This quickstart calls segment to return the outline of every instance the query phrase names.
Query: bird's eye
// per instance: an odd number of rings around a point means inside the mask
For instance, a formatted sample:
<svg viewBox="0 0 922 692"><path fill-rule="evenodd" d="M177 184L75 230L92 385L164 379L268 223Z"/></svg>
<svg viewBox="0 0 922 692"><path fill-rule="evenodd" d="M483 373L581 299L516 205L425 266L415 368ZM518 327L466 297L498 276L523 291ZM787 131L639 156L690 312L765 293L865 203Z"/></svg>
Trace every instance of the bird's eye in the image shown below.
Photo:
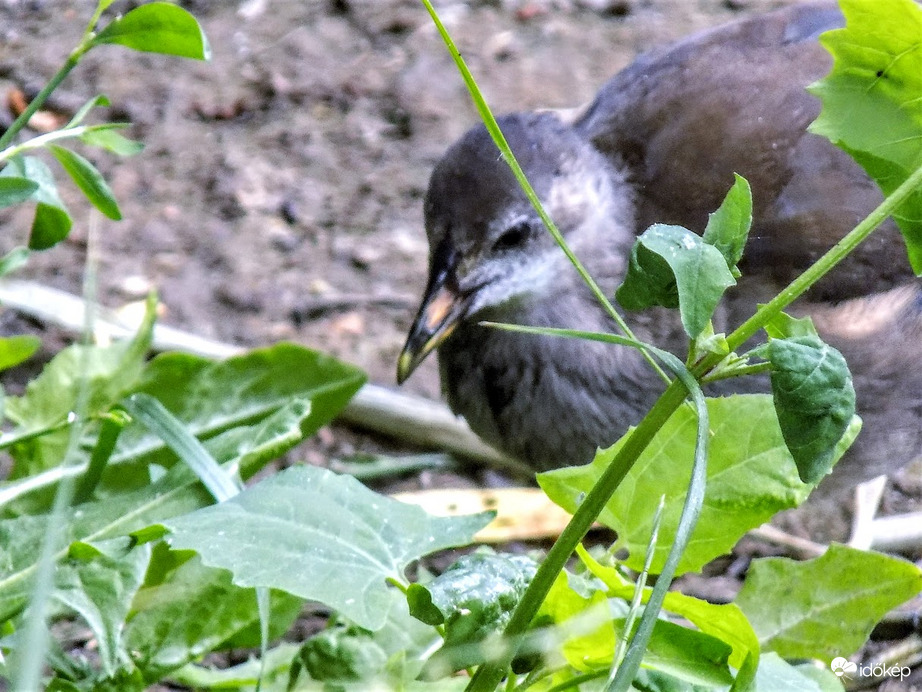
<svg viewBox="0 0 922 692"><path fill-rule="evenodd" d="M522 246L527 240L530 234L530 227L527 221L520 221L509 227L497 238L492 247L493 252L499 252L514 249Z"/></svg>

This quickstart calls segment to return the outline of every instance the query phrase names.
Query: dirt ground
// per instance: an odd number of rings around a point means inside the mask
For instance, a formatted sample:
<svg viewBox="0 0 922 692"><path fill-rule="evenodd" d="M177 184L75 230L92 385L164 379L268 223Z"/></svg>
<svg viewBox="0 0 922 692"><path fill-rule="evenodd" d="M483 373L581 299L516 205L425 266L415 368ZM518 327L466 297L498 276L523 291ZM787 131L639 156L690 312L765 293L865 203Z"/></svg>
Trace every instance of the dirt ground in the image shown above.
<svg viewBox="0 0 922 692"><path fill-rule="evenodd" d="M447 146L477 120L463 85L419 0L250 0L244 3L195 0L183 4L202 22L214 53L207 64L102 47L90 54L64 84L55 101L66 110L101 92L112 100L107 118L131 122L130 134L146 144L146 151L126 161L90 152L112 184L122 207L124 221L98 220L99 301L114 308L136 300L156 286L164 306L163 322L201 335L251 347L286 338L328 352L365 368L373 382L394 386L395 361L425 279L426 249L420 204L431 168ZM776 0L444 0L436 5L495 111L578 105L590 99L601 84L641 50L742 14L787 4ZM62 0L0 0L0 96L15 88L36 90L52 75L79 38L92 3ZM78 293L87 249L89 213L77 194L68 194L76 224L68 243L34 259L22 276ZM0 250L23 242L28 224L26 210L1 217ZM434 362L427 363L405 386L412 392L438 397Z"/></svg>

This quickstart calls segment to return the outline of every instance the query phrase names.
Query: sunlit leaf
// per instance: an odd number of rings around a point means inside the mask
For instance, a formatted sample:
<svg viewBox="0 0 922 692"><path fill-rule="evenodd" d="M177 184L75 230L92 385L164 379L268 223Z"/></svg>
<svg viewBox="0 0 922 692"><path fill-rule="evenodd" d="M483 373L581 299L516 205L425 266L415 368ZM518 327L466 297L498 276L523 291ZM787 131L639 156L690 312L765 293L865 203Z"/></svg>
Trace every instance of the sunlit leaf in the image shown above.
<svg viewBox="0 0 922 692"><path fill-rule="evenodd" d="M138 51L158 53L203 60L210 59L210 48L203 31L194 16L180 7L166 2L152 2L135 8L114 20L99 32L92 42L96 44L119 44Z"/></svg>
<svg viewBox="0 0 922 692"><path fill-rule="evenodd" d="M809 87L823 102L821 114L811 126L811 131L826 137L850 154L878 184L886 195L891 193L922 164L922 50L922 9L912 0L839 0L846 19L846 27L824 33L819 39L835 58L831 74ZM922 273L922 191L915 191L893 215L906 240L911 264L917 274Z"/></svg>
<svg viewBox="0 0 922 692"><path fill-rule="evenodd" d="M705 329L724 291L736 283L725 258L717 248L683 227L660 224L655 224L638 237L632 249L627 276L615 295L619 303L631 311L656 306L679 308L683 326L690 337L695 338Z"/></svg>
<svg viewBox="0 0 922 692"><path fill-rule="evenodd" d="M403 571L409 562L435 550L471 543L474 533L489 522L491 514L456 517L432 517L419 508L374 493L349 476L339 476L319 467L291 467L252 486L227 502L165 521L173 548L197 550L206 564L231 570L235 584L243 586L268 586L325 604L366 629L374 630L384 625L389 598L386 579L405 580Z"/></svg>
<svg viewBox="0 0 922 692"><path fill-rule="evenodd" d="M922 591L922 571L910 562L898 558L833 544L824 555L804 562L783 558L769 558L753 561L736 602L751 622L764 649L776 652L784 658L829 660L838 656L848 657L864 644L875 624L889 611Z"/></svg>
<svg viewBox="0 0 922 692"><path fill-rule="evenodd" d="M76 153L62 147L50 144L49 149L75 183L94 206L107 217L113 220L120 220L122 217L114 194L102 175L88 160Z"/></svg>

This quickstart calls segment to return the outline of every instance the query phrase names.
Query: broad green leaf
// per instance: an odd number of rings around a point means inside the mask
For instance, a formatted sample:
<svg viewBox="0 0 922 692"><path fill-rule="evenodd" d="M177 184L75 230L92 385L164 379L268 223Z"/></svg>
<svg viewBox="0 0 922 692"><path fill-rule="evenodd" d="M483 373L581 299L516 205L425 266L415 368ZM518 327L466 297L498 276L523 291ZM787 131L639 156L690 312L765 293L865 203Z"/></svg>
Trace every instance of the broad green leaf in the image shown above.
<svg viewBox="0 0 922 692"><path fill-rule="evenodd" d="M154 583L148 583L137 593L124 634L126 648L132 652L132 658L149 684L211 651L220 650L237 635L257 625L259 618L255 591L234 586L227 571L205 567L196 556L171 568ZM276 638L285 632L300 612L302 600L285 593L272 592L271 637ZM154 559L170 560L159 545Z"/></svg>
<svg viewBox="0 0 922 692"><path fill-rule="evenodd" d="M728 666L729 646L718 639L665 620L658 620L655 625L643 659L643 666L661 672L693 685L702 685L710 688L721 687L732 684L733 678ZM623 620L616 620L616 625L624 626Z"/></svg>
<svg viewBox="0 0 922 692"><path fill-rule="evenodd" d="M717 248L723 256L734 278L739 278L741 275L737 265L742 256L752 221L752 197L750 187L747 180L738 174L734 174L735 181L717 211L710 214L702 239L707 243Z"/></svg>
<svg viewBox="0 0 922 692"><path fill-rule="evenodd" d="M62 147L54 145L49 145L49 149L77 186L87 198L99 211L112 220L121 220L121 213L112 191L102 175L91 162L80 155Z"/></svg>
<svg viewBox="0 0 922 692"><path fill-rule="evenodd" d="M756 676L756 684L755 689L759 692L787 692L794 690L801 692L827 692L830 688L822 686L816 681L806 675L796 667L785 661L774 652L771 652L762 657ZM844 691L843 687L829 670L825 671L835 682L834 690Z"/></svg>
<svg viewBox="0 0 922 692"><path fill-rule="evenodd" d="M37 337L30 335L15 336L0 338L0 371L5 370L20 364L32 356L38 349L41 345L41 340Z"/></svg>
<svg viewBox="0 0 922 692"><path fill-rule="evenodd" d="M767 558L753 562L736 602L751 622L764 649L775 652L785 658L817 658L827 663L837 656L849 657L865 643L873 627L888 611L922 592L922 570L905 560L833 544L823 556L804 562L798 562L785 558Z"/></svg>
<svg viewBox="0 0 922 692"><path fill-rule="evenodd" d="M37 184L30 198L38 203L30 232L29 250L43 250L51 247L65 238L70 230L72 222L65 206L58 193L52 172L44 162L34 156L14 156L9 162L7 166L0 171L0 178L11 177L25 178Z"/></svg>
<svg viewBox="0 0 922 692"><path fill-rule="evenodd" d="M33 223L30 231L29 246L30 250L44 250L52 247L67 237L72 226L72 220L67 209L62 205L39 202L36 207Z"/></svg>
<svg viewBox="0 0 922 692"><path fill-rule="evenodd" d="M99 32L93 40L93 45L106 44L118 44L138 51L158 53L202 60L210 60L210 47L202 29L193 15L178 6L165 2L152 2L135 8L114 20Z"/></svg>
<svg viewBox="0 0 922 692"><path fill-rule="evenodd" d="M85 144L102 148L117 155L126 157L134 155L144 150L144 144L124 136L111 127L102 127L87 130L79 139Z"/></svg>
<svg viewBox="0 0 922 692"><path fill-rule="evenodd" d="M177 465L156 481L133 492L125 492L96 502L86 503L70 511L63 522L66 527L64 540L73 547L77 541L98 545L102 541L131 536L133 541L143 542L159 537L164 531L148 528L169 517L188 513L212 503L213 499L187 466ZM47 516L24 516L0 521L0 622L14 615L28 600L31 584L30 580L38 559L38 552L47 529ZM246 458L272 459L291 448L302 439L300 430L307 413L303 406L293 403L251 426L232 430L204 443L217 459L235 467L243 466ZM236 438L231 445L222 439L230 435ZM63 559L69 552L65 550L56 555L57 559Z"/></svg>
<svg viewBox="0 0 922 692"><path fill-rule="evenodd" d="M586 585L580 577L565 570L558 574L535 619L536 627L556 623L567 636L559 648L566 661L577 671L584 672L610 665L615 649L615 634L612 612L614 606L609 604L607 593L596 584ZM574 633L565 629L575 624Z"/></svg>
<svg viewBox="0 0 922 692"><path fill-rule="evenodd" d="M310 436L336 416L365 381L365 375L358 369L318 352L292 344L280 343L268 348L259 349L221 361L215 361L187 354L170 353L157 356L146 368L141 382L134 391L154 397L196 437L207 441L223 432L221 451L206 443L206 447L221 463L234 455L243 455L240 473L244 480L261 468L266 461L267 448L259 447L256 455L243 454L251 445L248 426L253 425L292 403L309 401L309 409L301 419L301 438ZM109 469L156 464L169 468L175 462L175 455L167 449L163 442L139 426L124 430ZM290 430L286 429L279 434L278 457L290 448ZM123 470L109 475L102 482L110 488L121 488ZM233 428L242 428L242 433L234 433Z"/></svg>
<svg viewBox="0 0 922 692"><path fill-rule="evenodd" d="M372 633L355 627L338 627L325 630L310 638L302 647L299 657L306 671L314 680L329 681L364 681L366 684L383 673L388 657L384 650L376 641Z"/></svg>
<svg viewBox="0 0 922 692"><path fill-rule="evenodd" d="M411 614L429 625L439 625L449 622L446 631L446 643L480 640L488 634L502 629L516 604L532 579L537 568L536 562L527 556L477 552L460 558L444 572L427 584L411 584L407 595Z"/></svg>
<svg viewBox="0 0 922 692"><path fill-rule="evenodd" d="M38 184L28 178L11 176L0 177L0 208L11 206L22 202L28 199L38 188Z"/></svg>
<svg viewBox="0 0 922 692"><path fill-rule="evenodd" d="M760 647L757 635L739 607L734 604L714 604L671 590L664 599L663 610L686 619L704 632L719 639L732 647L729 663L739 670L747 666L755 667L758 663ZM623 577L615 568L601 565L581 545L577 550L580 559L590 572L607 587L607 596L631 602L637 586ZM646 603L653 589L646 587L641 602Z"/></svg>
<svg viewBox="0 0 922 692"><path fill-rule="evenodd" d="M816 483L829 473L841 453L837 446L849 427L855 414L855 393L846 361L838 351L824 343L817 336L802 336L783 339L773 339L768 342L765 352L771 364L771 387L781 432L804 482Z"/></svg>
<svg viewBox="0 0 922 692"><path fill-rule="evenodd" d="M827 32L819 38L835 59L831 74L810 86L810 91L821 99L823 106L820 115L810 128L812 132L822 135L850 154L878 184L886 195L891 193L922 164L922 100L922 10L913 0L839 0L846 19L846 27ZM893 215L906 240L910 261L916 273L922 273L922 191L916 191Z"/></svg>
<svg viewBox="0 0 922 692"><path fill-rule="evenodd" d="M802 482L781 434L771 398L767 395L737 395L708 399L712 435L708 460L708 477L703 509L677 572L696 571L712 559L729 551L747 531L765 522L778 511L796 506L805 500L812 487ZM650 535L653 517L661 495L666 497L658 543L653 560L653 573L658 572L668 552L686 494L696 434L696 417L689 407L683 406L670 418L632 468L600 516L599 521L619 533L615 546L629 550L628 567L640 571ZM591 464L538 474L539 483L552 500L568 511L573 512L624 442L623 438L613 446L598 453Z"/></svg>
<svg viewBox="0 0 922 692"><path fill-rule="evenodd" d="M68 554L67 546L75 542L96 543L128 535L171 516L191 512L212 502L212 498L186 466L178 466L158 481L138 491L96 502L86 503L68 511L63 520L64 526L62 540L65 547L55 555L56 560L63 560ZM17 614L28 601L31 590L31 584L43 539L47 531L48 515L25 515L0 521L0 622Z"/></svg>
<svg viewBox="0 0 922 692"><path fill-rule="evenodd" d="M66 422L76 406L82 388L87 387L86 410L89 416L104 412L136 384L143 370L152 335L154 316L154 302L150 300L144 322L133 339L120 341L105 347L77 344L68 347L59 352L37 377L28 384L24 396L7 398L6 411L9 418L19 426L11 435L16 437L44 431ZM9 478L28 476L57 465L62 460L69 432L65 427L50 433L24 440L14 446L13 452L16 462Z"/></svg>
<svg viewBox="0 0 922 692"><path fill-rule="evenodd" d="M403 570L410 561L436 550L470 543L474 533L489 521L490 514L453 518L431 517L421 509L375 494L353 479L314 467L292 467L251 487L227 502L163 522L170 532L173 548L197 550L206 564L231 570L237 585L271 587L326 604L365 629L376 630L385 624L389 600L386 579L405 581Z"/></svg>
<svg viewBox="0 0 922 692"><path fill-rule="evenodd" d="M694 339L705 329L724 291L736 283L726 261L718 249L687 229L677 226L655 224L638 237L632 249L626 278L615 294L618 302L628 310L637 310L655 306L679 308L683 326L687 334Z"/></svg>
<svg viewBox="0 0 922 692"><path fill-rule="evenodd" d="M133 599L144 578L150 556L150 546L139 546L120 559L113 559L101 554L87 561L73 560L58 567L55 572L55 587L53 598L79 614L89 626L96 640L102 671L107 676L115 675L117 668L128 660L128 654L122 645L122 630Z"/></svg>
<svg viewBox="0 0 922 692"><path fill-rule="evenodd" d="M448 673L480 663L484 660L480 648L470 646L502 631L537 570L536 562L527 556L477 552L460 558L447 570L427 584L412 584L406 592L411 614L429 625L444 625L445 645L431 662L434 667Z"/></svg>

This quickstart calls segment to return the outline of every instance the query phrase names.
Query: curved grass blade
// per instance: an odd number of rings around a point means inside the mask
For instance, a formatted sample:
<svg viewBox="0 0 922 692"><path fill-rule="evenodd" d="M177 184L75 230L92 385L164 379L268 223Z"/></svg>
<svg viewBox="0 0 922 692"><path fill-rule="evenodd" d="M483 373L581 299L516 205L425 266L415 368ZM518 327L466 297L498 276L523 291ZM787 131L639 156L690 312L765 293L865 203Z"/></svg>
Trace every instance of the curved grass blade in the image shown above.
<svg viewBox="0 0 922 692"><path fill-rule="evenodd" d="M122 402L123 408L135 419L159 437L193 470L216 500L222 502L238 494L242 488L242 484L222 469L202 445L159 401L144 393L138 393L130 396Z"/></svg>

